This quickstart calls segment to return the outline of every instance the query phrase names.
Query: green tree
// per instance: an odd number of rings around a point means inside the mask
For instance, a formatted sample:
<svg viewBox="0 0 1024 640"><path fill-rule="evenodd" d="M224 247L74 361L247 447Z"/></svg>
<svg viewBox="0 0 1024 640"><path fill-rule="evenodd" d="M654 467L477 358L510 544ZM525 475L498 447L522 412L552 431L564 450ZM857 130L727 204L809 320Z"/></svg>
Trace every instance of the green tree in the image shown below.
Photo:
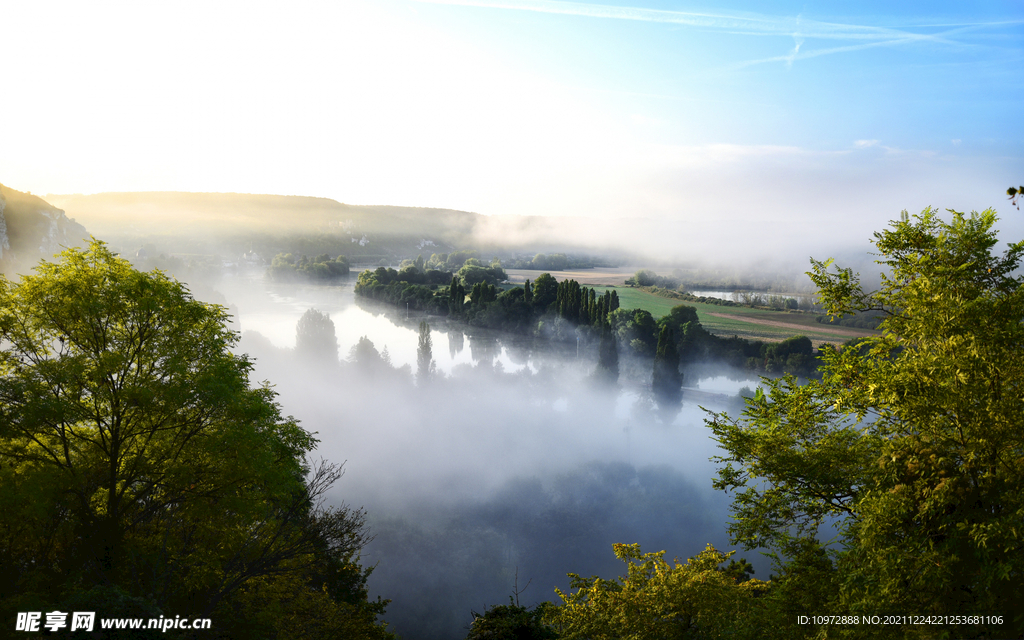
<svg viewBox="0 0 1024 640"><path fill-rule="evenodd" d="M533 298L532 303L535 309L539 309L541 312L546 311L549 306L555 302L557 294L558 284L555 278L548 273L543 273L535 279L533 286Z"/></svg>
<svg viewBox="0 0 1024 640"><path fill-rule="evenodd" d="M337 364L339 347L336 336L335 325L328 315L310 307L299 319L296 329L296 353L306 358L330 364Z"/></svg>
<svg viewBox="0 0 1024 640"><path fill-rule="evenodd" d="M996 213L953 213L948 223L928 208L912 220L906 213L888 230L875 234L874 242L885 270L880 289L866 292L850 269L830 270L831 261L813 263L811 275L830 314L837 317L858 310L878 310L886 313L879 336L868 338L855 347L825 352L822 380L800 385L792 378L767 382L767 394L759 390L738 422L721 413L708 420L726 453L716 486L736 493L731 536L748 548L771 548L783 581L791 584L789 605L854 615L913 610L919 615L1003 615L1002 626L985 617L965 626L890 628L890 635L1019 636L1024 630L1024 443L1024 322L1024 278L1019 271L1024 242L1012 243L1002 255L994 254Z"/></svg>
<svg viewBox="0 0 1024 640"><path fill-rule="evenodd" d="M238 337L227 329L224 308L195 301L184 286L159 272L140 273L95 240L87 250L68 249L57 263L44 263L16 284L0 278L0 518L0 599L4 617L19 609L54 606L87 596L113 602L137 602L185 616L222 612L226 621L243 587L274 575L307 576L323 546L353 554L366 540L357 511L320 509L318 499L336 477L331 465L310 471L303 459L317 441L291 418L282 418L270 387L249 388L250 361L230 352Z"/></svg>
<svg viewBox="0 0 1024 640"><path fill-rule="evenodd" d="M559 636L552 626L542 621L551 608L551 603L543 603L532 610L517 604L510 598L510 605L499 605L491 607L482 615L472 611L474 618L465 640L556 640Z"/></svg>
<svg viewBox="0 0 1024 640"><path fill-rule="evenodd" d="M657 324L650 312L640 309L629 310L620 308L609 314L609 322L618 335L618 339L624 344L628 344L632 350L636 353L648 356L655 353L657 344Z"/></svg>
<svg viewBox="0 0 1024 640"><path fill-rule="evenodd" d="M458 277L453 275L448 290L449 315L457 316L461 314L465 303L465 290Z"/></svg>
<svg viewBox="0 0 1024 640"><path fill-rule="evenodd" d="M634 280L638 286L651 286L657 283L657 279L658 277L656 273L647 269L641 269L636 272L634 276Z"/></svg>
<svg viewBox="0 0 1024 640"><path fill-rule="evenodd" d="M571 592L556 591L564 605L549 612L548 620L560 629L561 637L566 640L613 640L624 638L635 640L680 640L692 638L763 637L766 630L761 626L757 598L769 590L769 583L749 579L741 580L744 567L735 563L725 570L720 565L732 555L719 552L710 545L700 554L684 563L677 559L674 566L664 559L664 552L643 554L638 544L614 544L615 555L627 564L627 574L616 580L605 580L598 577L584 578L571 573Z"/></svg>

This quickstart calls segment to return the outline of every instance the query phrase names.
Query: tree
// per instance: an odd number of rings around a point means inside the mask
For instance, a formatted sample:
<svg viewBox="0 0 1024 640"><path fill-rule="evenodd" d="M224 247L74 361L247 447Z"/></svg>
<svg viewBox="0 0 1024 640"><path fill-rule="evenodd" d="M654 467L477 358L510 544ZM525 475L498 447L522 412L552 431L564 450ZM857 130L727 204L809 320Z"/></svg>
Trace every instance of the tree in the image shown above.
<svg viewBox="0 0 1024 640"><path fill-rule="evenodd" d="M1007 194L1010 198L1011 204L1015 205L1019 210L1019 205L1017 201L1021 196L1024 192L1024 186L1017 187L1008 187Z"/></svg>
<svg viewBox="0 0 1024 640"><path fill-rule="evenodd" d="M551 603L543 603L532 610L517 604L510 598L510 605L498 605L491 607L483 614L473 613L474 619L465 640L553 640L559 638L559 634L550 625L543 622L544 615L550 612Z"/></svg>
<svg viewBox="0 0 1024 640"><path fill-rule="evenodd" d="M603 381L613 384L617 382L619 374L618 351L618 346L615 334L611 329L609 323L603 322L601 332L601 337L599 345L598 364L595 377Z"/></svg>
<svg viewBox="0 0 1024 640"><path fill-rule="evenodd" d="M634 280L639 287L656 285L658 276L655 272L647 269L641 269L636 272L634 276Z"/></svg>
<svg viewBox="0 0 1024 640"><path fill-rule="evenodd" d="M535 279L533 286L532 303L535 308L543 312L556 300L558 284L555 278L548 273L543 273Z"/></svg>
<svg viewBox="0 0 1024 640"><path fill-rule="evenodd" d="M306 358L330 364L337 364L339 348L335 330L335 325L328 315L310 307L300 318L296 327L296 352Z"/></svg>
<svg viewBox="0 0 1024 640"><path fill-rule="evenodd" d="M458 277L453 275L448 290L448 296L449 314L455 316L460 315L463 309L465 300L465 290Z"/></svg>
<svg viewBox="0 0 1024 640"><path fill-rule="evenodd" d="M739 421L717 413L708 422L725 451L716 487L736 493L731 537L748 548L771 548L783 583L790 581L793 602L802 601L803 611L826 609L836 614L875 614L885 611L916 611L918 615L980 615L966 626L895 627L873 633L1017 637L1024 631L1024 450L1021 434L1024 424L1024 277L1018 273L1024 242L1012 243L1002 255L994 255L996 213L952 213L949 223L928 209L912 219L906 214L873 239L885 271L879 290L866 292L850 269L831 270L831 261L813 262L811 276L830 315L841 316L856 310L879 310L886 315L879 334L849 349L825 351L821 380L798 385L793 377L766 382L767 393L758 391ZM990 612L1001 612L1003 625Z"/></svg>
<svg viewBox="0 0 1024 640"><path fill-rule="evenodd" d="M576 640L628 638L638 640L663 640L723 637L764 637L765 630L760 623L757 598L768 590L768 584L759 580L740 580L745 565L734 563L724 570L720 565L732 555L719 552L710 545L700 554L684 563L677 559L674 566L664 560L664 552L642 553L638 544L614 544L615 555L627 564L627 574L616 580L604 580L598 577L584 578L571 573L571 592L556 591L564 605L548 612L549 620L559 627L563 640Z"/></svg>
<svg viewBox="0 0 1024 640"><path fill-rule="evenodd" d="M663 325L659 335L653 368L652 389L659 402L667 407L678 405L681 398L682 377L679 370L679 356L672 330L669 326Z"/></svg>
<svg viewBox="0 0 1024 640"><path fill-rule="evenodd" d="M195 301L183 285L159 272L140 273L95 240L86 250L66 249L59 263L44 263L16 284L0 278L0 506L0 571L5 577L0 593L5 615L19 603L50 607L92 593L121 602L138 601L185 616L220 611L247 586L274 575L305 576L323 544L351 554L366 541L358 512L320 508L318 498L337 477L333 466L310 470L304 459L317 441L291 418L282 417L270 387L249 388L250 360L230 352L238 337L227 329L224 308Z"/></svg>
<svg viewBox="0 0 1024 640"><path fill-rule="evenodd" d="M349 360L361 368L367 371L374 371L383 367L385 364L381 355L367 336L362 336L350 350L349 355Z"/></svg>
<svg viewBox="0 0 1024 640"><path fill-rule="evenodd" d="M419 333L417 353L417 375L420 385L426 384L433 373L434 369L434 363L432 357L432 342L429 324L425 321L421 321L419 328Z"/></svg>

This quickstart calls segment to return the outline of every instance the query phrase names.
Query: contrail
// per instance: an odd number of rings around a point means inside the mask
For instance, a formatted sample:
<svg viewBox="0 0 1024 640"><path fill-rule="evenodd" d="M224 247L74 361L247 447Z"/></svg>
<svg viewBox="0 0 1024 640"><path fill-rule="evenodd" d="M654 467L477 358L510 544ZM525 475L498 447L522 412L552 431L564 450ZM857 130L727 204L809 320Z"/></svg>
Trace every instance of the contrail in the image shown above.
<svg viewBox="0 0 1024 640"><path fill-rule="evenodd" d="M928 40L950 43L941 39L941 34L931 35L884 27L834 23L803 19L799 17L771 16L749 13L705 13L674 11L632 7L613 6L552 0L416 0L425 3L517 10L588 17L676 24L705 29L752 35L779 35L826 39L897 40L903 39ZM988 22L977 24L947 26L987 26ZM1002 21L991 26L1008 24Z"/></svg>
<svg viewBox="0 0 1024 640"><path fill-rule="evenodd" d="M790 67L794 61L808 59L821 56L854 51L871 48L892 46L922 41L922 39L953 44L960 46L972 46L956 41L946 40L941 36L944 36L969 30L975 27L963 27L945 31L928 38L923 38L916 34L909 33L902 37L885 40L821 49L800 51L799 43L790 54L746 61L730 65L726 69L738 69L760 64L775 62L784 62Z"/></svg>

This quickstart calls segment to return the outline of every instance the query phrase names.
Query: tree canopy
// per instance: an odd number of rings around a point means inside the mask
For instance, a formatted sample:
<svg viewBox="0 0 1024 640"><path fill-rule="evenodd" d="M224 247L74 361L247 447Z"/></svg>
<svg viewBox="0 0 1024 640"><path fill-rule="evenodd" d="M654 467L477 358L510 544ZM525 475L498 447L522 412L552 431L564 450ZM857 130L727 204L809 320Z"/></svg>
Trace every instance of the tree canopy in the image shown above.
<svg viewBox="0 0 1024 640"><path fill-rule="evenodd" d="M642 553L638 544L614 544L614 553L627 565L627 574L615 580L605 580L598 577L584 578L576 574L568 574L572 581L569 593L556 590L564 605L547 612L548 620L558 628L563 639L610 640L624 638L640 640L666 640L694 638L739 637L760 637L764 630L758 623L761 619L756 612L756 599L768 589L768 583L750 579L742 572L750 566L733 561L727 568L721 566L732 554L723 554L710 545L701 553L685 562L676 561L674 566L664 559L664 552Z"/></svg>
<svg viewBox="0 0 1024 640"><path fill-rule="evenodd" d="M226 310L194 300L184 285L159 272L141 273L95 240L87 249L67 249L56 264L45 262L16 284L0 278L0 525L0 572L6 577L0 591L4 612L48 608L97 597L143 602L151 611L194 616L221 614L221 634L247 615L237 613L287 583L294 608L317 598L315 581L348 585L340 588L366 616L339 614L348 621L359 618L366 634L376 634L374 604L365 602L365 574L352 560L366 539L361 510L323 508L318 500L341 471L330 463L310 468L305 458L317 441L291 418L282 416L270 387L249 387L250 360L230 352L238 337L226 327ZM338 611L348 605L328 597Z"/></svg>
<svg viewBox="0 0 1024 640"><path fill-rule="evenodd" d="M789 613L873 615L900 612L916 615L979 615L969 626L870 627L873 637L935 634L1017 636L1024 631L1024 430L1024 278L1019 271L1024 242L1013 243L1000 255L994 254L996 213L952 213L949 223L929 208L916 217L904 216L874 238L884 271L878 291L866 291L850 269L831 269L831 261L814 262L811 275L830 314L840 315L861 309L884 312L880 335L847 349L826 351L822 379L799 386L792 377L769 382L749 403L741 421L719 413L708 421L726 452L716 486L736 493L731 536L746 548L766 547L774 552Z"/></svg>

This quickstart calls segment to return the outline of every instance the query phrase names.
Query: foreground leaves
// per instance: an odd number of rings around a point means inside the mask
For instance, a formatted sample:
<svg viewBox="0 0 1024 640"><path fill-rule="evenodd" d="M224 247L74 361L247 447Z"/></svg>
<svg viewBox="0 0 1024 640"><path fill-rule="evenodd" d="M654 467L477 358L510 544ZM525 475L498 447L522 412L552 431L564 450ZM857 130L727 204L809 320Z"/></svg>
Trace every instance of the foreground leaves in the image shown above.
<svg viewBox="0 0 1024 640"><path fill-rule="evenodd" d="M830 262L815 262L812 276L830 313L840 315L857 309L886 312L881 335L826 355L822 381L799 385L792 379L765 382L768 390L750 401L740 421L718 413L708 421L726 452L716 487L735 493L733 537L747 548L770 548L782 578L813 569L818 584L807 584L813 606L833 614L1003 615L1005 624L889 628L894 635L1019 635L1024 628L1024 418L1024 280L1018 272L1024 243L1014 243L1001 255L993 255L995 212L966 215L954 212L949 223L930 209L913 218L906 215L874 239L885 271L878 291L865 291L851 270L830 271ZM874 627L862 633L878 635L887 631ZM790 611L802 608L794 599Z"/></svg>

